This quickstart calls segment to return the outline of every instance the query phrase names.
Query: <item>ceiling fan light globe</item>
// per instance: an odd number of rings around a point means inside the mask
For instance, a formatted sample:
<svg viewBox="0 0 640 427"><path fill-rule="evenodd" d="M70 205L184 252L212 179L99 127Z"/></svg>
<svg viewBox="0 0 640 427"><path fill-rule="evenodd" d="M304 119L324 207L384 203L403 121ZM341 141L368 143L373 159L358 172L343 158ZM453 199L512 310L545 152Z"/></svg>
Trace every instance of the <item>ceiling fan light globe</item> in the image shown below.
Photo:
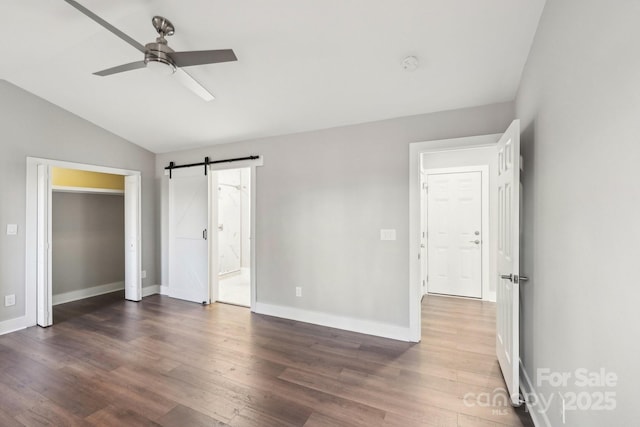
<svg viewBox="0 0 640 427"><path fill-rule="evenodd" d="M159 75L168 75L166 76L172 75L176 72L176 68L174 65L167 62L156 60L147 60L146 63L148 69L155 73Z"/></svg>

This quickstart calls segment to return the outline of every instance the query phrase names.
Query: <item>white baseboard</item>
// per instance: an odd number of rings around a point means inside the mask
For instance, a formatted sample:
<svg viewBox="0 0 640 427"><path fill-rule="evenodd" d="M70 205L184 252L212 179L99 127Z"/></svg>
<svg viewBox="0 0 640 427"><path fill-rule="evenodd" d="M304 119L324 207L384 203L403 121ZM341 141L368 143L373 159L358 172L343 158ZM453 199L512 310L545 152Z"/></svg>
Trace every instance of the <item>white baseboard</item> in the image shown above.
<svg viewBox="0 0 640 427"><path fill-rule="evenodd" d="M25 315L20 317L3 321L0 322L0 335L6 334L12 332L24 329L28 326L27 323L27 319Z"/></svg>
<svg viewBox="0 0 640 427"><path fill-rule="evenodd" d="M160 285L150 285L152 286L147 286L142 288L142 298L152 295L156 294L160 294Z"/></svg>
<svg viewBox="0 0 640 427"><path fill-rule="evenodd" d="M519 361L520 373L520 378L525 380L520 382L520 386L525 396L533 396L533 399L527 398L528 401L541 402L543 401L537 393L533 384L531 381L521 360ZM551 424L544 409L539 405L531 406L527 404L527 408L531 416L533 422L536 427L551 427Z"/></svg>
<svg viewBox="0 0 640 427"><path fill-rule="evenodd" d="M107 284L100 285L84 289L77 290L59 294L52 295L52 304L53 306L86 298L100 295L121 290L124 290L124 282L115 282Z"/></svg>
<svg viewBox="0 0 640 427"><path fill-rule="evenodd" d="M403 341L411 341L410 328L384 323L347 317L320 312L312 311L257 302L255 308L255 313L277 317L334 328Z"/></svg>

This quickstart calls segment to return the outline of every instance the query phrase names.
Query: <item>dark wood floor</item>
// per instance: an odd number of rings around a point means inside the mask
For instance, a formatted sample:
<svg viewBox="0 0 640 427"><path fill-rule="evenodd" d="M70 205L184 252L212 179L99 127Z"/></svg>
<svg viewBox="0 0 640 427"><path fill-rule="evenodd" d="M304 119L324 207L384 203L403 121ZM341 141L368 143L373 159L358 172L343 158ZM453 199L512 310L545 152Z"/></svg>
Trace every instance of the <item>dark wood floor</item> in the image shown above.
<svg viewBox="0 0 640 427"><path fill-rule="evenodd" d="M118 293L54 307L54 326L44 329L36 327L0 337L0 426L84 425L125 426L367 426L531 426L527 414L507 406L485 406L504 386L494 354L495 304L441 297L426 297L423 306L423 341L417 345L257 315L244 308L220 304L203 306L154 295L139 303L125 302Z"/></svg>

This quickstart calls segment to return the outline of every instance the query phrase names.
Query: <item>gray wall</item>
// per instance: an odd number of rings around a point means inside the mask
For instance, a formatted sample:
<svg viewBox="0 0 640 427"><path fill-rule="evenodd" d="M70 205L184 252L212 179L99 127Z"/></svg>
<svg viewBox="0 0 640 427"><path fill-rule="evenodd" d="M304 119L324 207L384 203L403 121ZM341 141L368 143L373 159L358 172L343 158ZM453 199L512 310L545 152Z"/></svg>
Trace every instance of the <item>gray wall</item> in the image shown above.
<svg viewBox="0 0 640 427"><path fill-rule="evenodd" d="M0 159L0 297L9 294L16 294L16 305L9 308L0 303L0 321L22 316L25 312L25 255L26 157L30 156L142 171L142 240L143 269L147 270L148 275L143 284L156 285L155 277L154 206L154 154L130 143L68 112L5 81L0 79L0 145L2 152ZM18 236L7 236L5 228L8 223L19 224Z"/></svg>
<svg viewBox="0 0 640 427"><path fill-rule="evenodd" d="M555 0L547 2L523 77L516 104L517 115L522 121L524 204L523 273L532 279L522 287L522 361L535 384L537 369L574 373L576 368L614 372L619 378L617 387L607 390L617 392L617 409L613 411L572 411L567 414L567 426L614 426L637 425L640 414L640 407L637 403L637 382L640 377L638 330L640 323L638 269L640 250L640 1ZM566 389L550 387L546 382L537 386L538 392L546 397L556 394L548 414L552 426L561 425L558 392L596 392L604 389L576 387L573 376Z"/></svg>
<svg viewBox="0 0 640 427"><path fill-rule="evenodd" d="M408 327L409 323L408 304L409 142L504 132L513 117L513 104L505 103L495 105L409 117L319 131L209 147L157 156L157 177L167 183L163 169L171 160L179 164L200 161L206 156L216 159L256 154L264 156L264 166L257 168L256 201L257 298L259 302ZM398 241L379 241L380 228L396 228ZM167 238L163 232L163 284L167 286L166 265ZM303 298L295 298L295 286L303 286ZM166 192L162 201L163 223L166 217Z"/></svg>
<svg viewBox="0 0 640 427"><path fill-rule="evenodd" d="M52 236L53 250L52 265L53 295L118 282L124 282L125 257L124 248L124 197L119 195L54 192L52 200Z"/></svg>

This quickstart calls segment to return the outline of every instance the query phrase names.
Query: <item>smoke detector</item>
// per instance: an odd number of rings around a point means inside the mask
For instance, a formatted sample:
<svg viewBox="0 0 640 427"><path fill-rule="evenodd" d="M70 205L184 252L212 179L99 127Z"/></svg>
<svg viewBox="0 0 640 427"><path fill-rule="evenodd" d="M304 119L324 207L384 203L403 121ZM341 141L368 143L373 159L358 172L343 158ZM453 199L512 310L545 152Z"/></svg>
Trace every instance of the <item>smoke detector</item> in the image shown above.
<svg viewBox="0 0 640 427"><path fill-rule="evenodd" d="M405 71L410 72L415 71L418 67L419 63L417 57L413 56L406 56L402 61L402 66Z"/></svg>

